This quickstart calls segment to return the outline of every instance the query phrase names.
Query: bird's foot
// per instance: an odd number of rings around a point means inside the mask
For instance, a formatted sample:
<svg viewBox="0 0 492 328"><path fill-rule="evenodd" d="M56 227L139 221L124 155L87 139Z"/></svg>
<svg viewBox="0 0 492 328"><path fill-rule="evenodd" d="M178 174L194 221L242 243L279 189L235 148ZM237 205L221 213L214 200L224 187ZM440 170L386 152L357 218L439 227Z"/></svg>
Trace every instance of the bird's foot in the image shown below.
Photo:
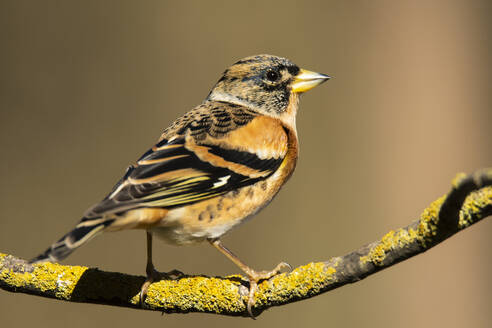
<svg viewBox="0 0 492 328"><path fill-rule="evenodd" d="M252 308L255 304L254 297L258 287L258 282L262 280L267 280L274 276L280 274L283 270L287 270L288 272L292 271L292 267L286 262L280 262L274 269L270 271L255 271L249 268L246 273L249 279L250 286L247 306L247 310L252 319L256 319L252 312Z"/></svg>
<svg viewBox="0 0 492 328"><path fill-rule="evenodd" d="M186 275L180 271L175 269L168 272L159 272L152 266L149 267L147 267L146 274L147 272L147 277L144 283L141 288L139 295L140 302L140 306L143 307L147 294L149 286L154 282L164 279L172 280L173 279L178 279Z"/></svg>

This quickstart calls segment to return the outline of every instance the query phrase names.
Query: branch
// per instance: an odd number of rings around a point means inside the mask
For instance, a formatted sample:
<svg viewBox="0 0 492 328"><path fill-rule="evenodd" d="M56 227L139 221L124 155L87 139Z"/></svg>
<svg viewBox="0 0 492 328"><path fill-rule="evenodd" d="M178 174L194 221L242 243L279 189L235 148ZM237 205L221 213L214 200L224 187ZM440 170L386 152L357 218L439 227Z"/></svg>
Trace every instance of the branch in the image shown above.
<svg viewBox="0 0 492 328"><path fill-rule="evenodd" d="M470 175L460 174L454 179L452 188L449 194L436 200L425 210L419 219L405 227L389 232L378 241L366 245L346 255L333 258L326 262L311 263L297 268L289 273L281 274L259 284L253 311L257 315L269 308L309 298L350 283L356 282L376 272L428 250L456 233L492 214L492 168ZM141 308L138 304L138 291L146 278L112 272L106 272L93 268L46 263L30 265L25 261L10 255L0 253L0 288L8 291L25 293L74 302L93 303L135 308ZM204 312L236 316L248 316L246 309L248 290L248 281L240 276L217 277L195 276L185 276L175 280L162 280L152 284L149 288L144 309L173 313Z"/></svg>

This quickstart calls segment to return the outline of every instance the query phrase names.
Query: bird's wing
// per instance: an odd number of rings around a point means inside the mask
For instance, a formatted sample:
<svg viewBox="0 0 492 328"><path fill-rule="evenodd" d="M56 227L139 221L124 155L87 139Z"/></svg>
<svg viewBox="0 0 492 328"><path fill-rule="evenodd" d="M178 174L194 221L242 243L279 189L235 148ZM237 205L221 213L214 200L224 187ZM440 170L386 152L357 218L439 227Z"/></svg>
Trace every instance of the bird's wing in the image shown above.
<svg viewBox="0 0 492 328"><path fill-rule="evenodd" d="M253 116L242 125L227 125L223 118L228 115L218 113L209 115L205 124L202 116L191 116L186 124L177 125L173 131L167 131L159 142L142 156L136 163L128 168L126 173L105 199L86 212L85 219L100 217L107 214L124 212L133 209L147 207L170 208L182 206L224 194L267 178L275 172L281 164L287 151L287 135L278 121L262 116ZM214 129L221 134L213 134Z"/></svg>

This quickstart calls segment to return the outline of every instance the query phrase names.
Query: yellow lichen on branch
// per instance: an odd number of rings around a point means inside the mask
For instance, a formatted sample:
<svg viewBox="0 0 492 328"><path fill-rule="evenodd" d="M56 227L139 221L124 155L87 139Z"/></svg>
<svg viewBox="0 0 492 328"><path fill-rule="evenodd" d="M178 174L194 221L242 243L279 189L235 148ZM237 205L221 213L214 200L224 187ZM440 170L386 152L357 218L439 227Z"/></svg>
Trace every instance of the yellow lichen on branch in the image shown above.
<svg viewBox="0 0 492 328"><path fill-rule="evenodd" d="M15 270L16 263L13 269L7 269L5 265L1 265L0 280L4 282L13 288L21 289L24 288L36 288L42 293L51 294L60 299L69 300L77 283L82 275L88 268L79 266L63 266L51 263L44 263L32 266L24 265L22 270ZM5 254L0 253L0 263L5 263L10 260L12 261L17 260Z"/></svg>
<svg viewBox="0 0 492 328"><path fill-rule="evenodd" d="M377 241L366 245L346 255L334 258L326 262L311 263L297 268L291 272L278 275L268 280L260 282L255 297L256 302L253 311L256 315L268 308L312 297L346 284L356 282L387 267L421 253L471 225L492 214L492 170L488 169L472 175L458 175L453 181L453 188L449 194L438 199L424 210L420 218L406 227L390 231ZM145 302L141 307L138 294L145 278L79 266L66 266L52 263L30 264L13 256L0 253L0 288L12 292L20 292L74 302L94 303L161 311L170 313L204 312L247 317L246 304L248 297L248 280L240 276L217 277L195 276L184 276L177 279L164 279L150 285Z"/></svg>
<svg viewBox="0 0 492 328"><path fill-rule="evenodd" d="M399 248L402 248L410 244L421 240L422 236L417 233L417 231L411 228L408 229L403 228L396 230L396 232L392 230L382 237L380 241L373 247L367 255L360 257L361 263L371 262L376 265L383 265L384 261L386 257L386 254Z"/></svg>
<svg viewBox="0 0 492 328"><path fill-rule="evenodd" d="M368 254L360 257L361 264L370 262L378 266L383 265L386 258L386 254L405 247L416 242L420 243L425 250L438 233L439 214L441 207L446 199L447 195L444 195L433 202L423 211L417 225L412 224L407 227L398 229L396 232L392 230L382 237L380 241L371 244L370 250ZM462 205L459 215L459 221L455 230L461 230L476 222L473 218L480 214L483 209L492 204L492 187L488 186L475 191L469 194ZM459 173L452 181L453 188L458 188L460 184L469 176L463 173ZM484 171L485 174L492 175L491 171Z"/></svg>
<svg viewBox="0 0 492 328"><path fill-rule="evenodd" d="M486 187L470 194L466 199L464 205L461 210L459 223L460 229L464 229L474 223L473 217L478 213L484 208L492 205L492 187Z"/></svg>
<svg viewBox="0 0 492 328"><path fill-rule="evenodd" d="M31 265L10 255L0 253L0 285L9 286L9 291L22 291L68 301L106 303L114 303L129 307L139 307L139 289L145 278L115 273L110 273L78 266L68 266L52 263L44 263ZM188 276L173 280L162 280L154 283L150 286L143 309L169 312L196 312L223 313L240 315L246 312L245 305L248 293L247 280L239 275L224 277ZM259 288L256 295L257 307L261 308L284 303L291 299L301 299L320 293L323 288L331 282L336 269L320 262L305 265L297 268L289 274L281 274L259 284ZM118 284L125 280L128 292Z"/></svg>
<svg viewBox="0 0 492 328"><path fill-rule="evenodd" d="M218 313L226 311L231 313L244 311L245 307L239 291L242 286L238 277L215 278L197 276L199 277L185 277L178 280L162 280L152 284L148 291L145 306L151 309L163 309L174 312L186 312L195 309L201 312ZM136 305L140 302L138 294L132 298L131 302Z"/></svg>
<svg viewBox="0 0 492 328"><path fill-rule="evenodd" d="M311 295L318 294L331 282L334 280L334 276L336 272L336 267L330 266L323 262L318 262L308 264L297 268L288 274L282 274L274 277L269 280L264 282L259 285L258 292L255 298L256 302L256 306L262 307L271 304L284 304L286 300L294 298L303 299Z"/></svg>

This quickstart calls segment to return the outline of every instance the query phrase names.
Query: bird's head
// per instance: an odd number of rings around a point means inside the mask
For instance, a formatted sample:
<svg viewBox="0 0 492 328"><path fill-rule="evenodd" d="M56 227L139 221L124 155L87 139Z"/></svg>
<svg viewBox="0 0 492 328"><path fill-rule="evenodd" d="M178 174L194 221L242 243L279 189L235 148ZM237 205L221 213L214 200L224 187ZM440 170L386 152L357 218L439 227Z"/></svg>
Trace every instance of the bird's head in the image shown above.
<svg viewBox="0 0 492 328"><path fill-rule="evenodd" d="M297 95L313 88L330 78L328 75L317 73L302 69L287 59L270 55L258 55L245 58L237 62L228 68L223 74L208 96L207 100L225 101L242 105L268 115L276 117L283 116L293 102L297 105Z"/></svg>

